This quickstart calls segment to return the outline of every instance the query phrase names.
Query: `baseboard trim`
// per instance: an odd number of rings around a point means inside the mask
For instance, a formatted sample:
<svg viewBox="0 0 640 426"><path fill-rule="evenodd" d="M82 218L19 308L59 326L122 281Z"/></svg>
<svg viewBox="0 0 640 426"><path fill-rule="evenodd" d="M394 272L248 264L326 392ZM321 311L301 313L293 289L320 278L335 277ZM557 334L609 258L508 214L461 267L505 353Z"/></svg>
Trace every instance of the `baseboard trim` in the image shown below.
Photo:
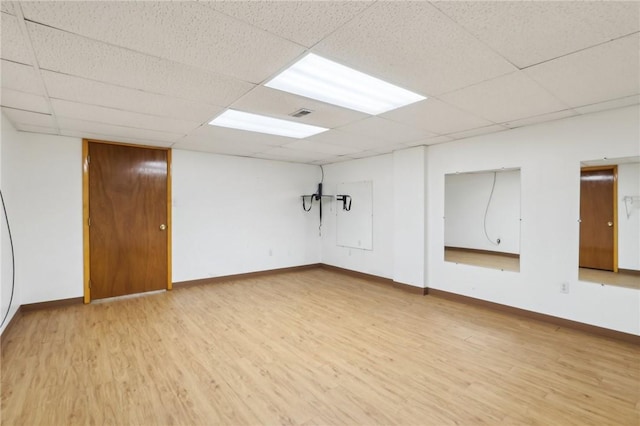
<svg viewBox="0 0 640 426"><path fill-rule="evenodd" d="M414 294L424 295L427 294L428 289L398 282L391 279L369 274L347 269L327 264L320 264L320 268L340 273L353 277L368 280L392 286L395 288Z"/></svg>
<svg viewBox="0 0 640 426"><path fill-rule="evenodd" d="M75 298L62 299L58 300L41 302L21 305L21 311L26 312L61 307L83 303L83 297L77 297Z"/></svg>
<svg viewBox="0 0 640 426"><path fill-rule="evenodd" d="M286 273L303 271L318 268L322 265L318 263L314 264L311 264L289 267L268 270L222 276L176 282L173 283L173 290L182 289L201 285L221 283L242 280Z"/></svg>
<svg viewBox="0 0 640 426"><path fill-rule="evenodd" d="M455 302L484 307L492 310L541 321L553 324L562 327L581 331L638 345L640 345L640 336L583 323L554 316L540 313L519 308L501 304L441 290L430 288L429 295Z"/></svg>

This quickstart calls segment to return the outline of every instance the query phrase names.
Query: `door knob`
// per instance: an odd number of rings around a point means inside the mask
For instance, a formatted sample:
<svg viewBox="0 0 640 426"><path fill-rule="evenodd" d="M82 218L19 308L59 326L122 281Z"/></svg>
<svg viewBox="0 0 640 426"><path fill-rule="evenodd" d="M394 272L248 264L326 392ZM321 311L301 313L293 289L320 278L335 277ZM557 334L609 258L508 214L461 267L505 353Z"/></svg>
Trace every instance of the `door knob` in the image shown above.
<svg viewBox="0 0 640 426"><path fill-rule="evenodd" d="M160 228L160 230L164 231L166 229L166 225L165 224L161 224L159 228Z"/></svg>
<svg viewBox="0 0 640 426"><path fill-rule="evenodd" d="M610 222L607 222L608 227L612 227L613 223L614 222L608 221Z"/></svg>

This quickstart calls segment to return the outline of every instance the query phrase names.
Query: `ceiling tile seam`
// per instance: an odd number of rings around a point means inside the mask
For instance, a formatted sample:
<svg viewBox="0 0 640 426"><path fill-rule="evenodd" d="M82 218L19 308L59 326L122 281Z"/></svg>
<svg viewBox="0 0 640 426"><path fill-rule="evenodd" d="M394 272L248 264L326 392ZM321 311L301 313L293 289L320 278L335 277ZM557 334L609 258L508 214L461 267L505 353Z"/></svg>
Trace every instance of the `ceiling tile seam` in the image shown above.
<svg viewBox="0 0 640 426"><path fill-rule="evenodd" d="M555 114L567 111L575 113L577 115L583 115L574 109L576 108L568 107L568 108L544 113L517 119L498 123L498 125L507 126L513 123L525 120L534 119L548 115ZM518 127L525 127L531 124L526 124L526 125ZM558 119L547 120L550 121L554 121ZM538 122L532 124L539 124ZM561 118L567 118L566 116Z"/></svg>
<svg viewBox="0 0 640 426"><path fill-rule="evenodd" d="M572 109L584 108L586 107L595 106L602 103L612 102L628 98L635 97L640 97L640 94L631 94L633 95L628 95L602 101L595 102L578 106L572 107ZM582 113L580 113L576 111L576 113L580 114ZM630 104L633 105L635 104Z"/></svg>
<svg viewBox="0 0 640 426"><path fill-rule="evenodd" d="M518 71L523 74L525 78L532 82L535 85L554 99L560 104L565 106L567 110L573 107L567 103L563 100L558 97L554 92L528 74L526 71ZM556 112L555 110L550 112Z"/></svg>
<svg viewBox="0 0 640 426"><path fill-rule="evenodd" d="M494 121L483 117L474 112L467 110L456 105L454 105L439 97L446 94L443 94L438 96L434 96L433 99L438 101L446 105L451 108L456 110L460 112L471 116L475 118L495 124L500 124ZM474 86L475 84L467 86L460 89L457 89L453 91L447 92L447 94L456 92L456 91L465 89L466 88ZM494 78L501 78L509 74L504 74ZM488 79L480 82L476 84L483 83L493 79Z"/></svg>
<svg viewBox="0 0 640 426"><path fill-rule="evenodd" d="M415 125L408 124L404 122L398 121L396 119L385 117L378 117L395 123L404 126L409 127L414 129L427 131L435 136L441 136L445 134L443 133L435 132L435 131L425 128L419 127ZM347 125L350 124L349 122ZM482 117L477 117L480 118Z"/></svg>
<svg viewBox="0 0 640 426"><path fill-rule="evenodd" d="M197 2L198 6L206 7L211 10L220 15L222 15L235 21L251 27L258 31L271 35L277 38L294 44L304 49L308 49L305 45L272 32L261 28L249 22L242 19L226 13L220 11L212 7L206 5L201 2ZM256 84L254 81L249 83ZM205 3L209 2L204 2Z"/></svg>
<svg viewBox="0 0 640 426"><path fill-rule="evenodd" d="M51 114L55 129L57 130L59 135L60 127L57 118L55 115L51 101L39 66L38 59L35 52L32 41L25 22L22 7L17 1L14 5L14 9L19 27L23 37L25 39L33 64L32 66L46 102L48 108Z"/></svg>
<svg viewBox="0 0 640 426"><path fill-rule="evenodd" d="M76 101L69 99L60 98L56 97L50 97L51 100L58 101L69 102L77 105L84 106L89 106L101 108L113 111L116 111L145 116L152 118L159 118L168 119L179 122L184 123L191 123L200 126L205 123L176 118L171 116L163 115L151 114L144 112L140 112L127 109L118 108L96 104L89 103ZM59 117L74 118L62 115ZM23 93L28 93L26 92L20 92Z"/></svg>
<svg viewBox="0 0 640 426"><path fill-rule="evenodd" d="M106 81L86 77L54 70L43 67L42 70L52 73L79 79L97 83L135 91L153 95L162 96L167 98L198 103L221 108L228 108L228 105L215 104L192 98L179 97L163 93L146 90L131 86L126 86ZM59 100L73 101L72 99L62 98L54 98ZM95 106L100 106L107 107L104 105L100 105L96 104ZM22 64L25 65L32 66L27 64ZM253 91L253 88L249 89Z"/></svg>
<svg viewBox="0 0 640 426"><path fill-rule="evenodd" d="M10 106L0 104L0 107L17 111L27 112L35 114L37 114L45 116L52 116L52 114L29 110L21 108L18 108ZM29 124L27 123L21 123L24 124Z"/></svg>
<svg viewBox="0 0 640 426"><path fill-rule="evenodd" d="M163 147L165 143L166 144L173 144L172 142L166 141L160 141L141 138L129 137L123 137L113 134L107 134L91 132L85 132L73 129L61 128L60 133L61 136L74 137L79 137L75 136L69 135L69 133L79 133L83 134L83 138L88 139L100 140L105 141L112 141L117 142L117 139L125 141L122 143L144 144L150 146L155 146L152 144L162 144Z"/></svg>
<svg viewBox="0 0 640 426"><path fill-rule="evenodd" d="M247 84L256 85L257 83L241 79L234 75L229 75L206 68L168 58L137 50L129 47L100 40L70 31L33 20L25 19L24 22L28 22L33 24L38 25L78 37L97 43L120 49L150 58L157 59L188 67L197 70L205 71L210 73L237 81L239 81Z"/></svg>
<svg viewBox="0 0 640 426"><path fill-rule="evenodd" d="M348 25L353 21L369 11L370 9L378 3L378 0L373 0L370 5L366 7L361 11L353 16L352 18L347 20L341 25L337 27L332 31L325 35L319 40L307 49L310 51L316 47L316 46L324 41L338 31L341 30Z"/></svg>
<svg viewBox="0 0 640 426"><path fill-rule="evenodd" d="M64 115L60 115L59 118L64 119L68 119L85 123L98 124L108 125L113 127L117 127L125 129L139 130L150 131L176 136L186 136L188 133L179 133L141 127L125 126L125 125L109 123L109 122L91 120L79 119L75 117L72 117Z"/></svg>
<svg viewBox="0 0 640 426"><path fill-rule="evenodd" d="M525 71L517 69L515 71L495 77L454 90L441 95L442 96L451 94L491 81L513 74L518 73L522 74L526 79L530 81L542 91L550 96L568 109L573 108L558 98L545 87L543 86L534 79L528 75ZM464 112L478 117L497 125L501 125L501 122L482 116L477 116L476 113L470 111L464 108L462 108L456 105L452 105L437 97L437 99ZM517 120L523 119L528 117L517 118ZM477 128L487 127L485 125ZM557 112L558 111L552 111L548 113Z"/></svg>
<svg viewBox="0 0 640 426"><path fill-rule="evenodd" d="M30 64L24 63L17 61L9 59L4 58L0 58L1 61L4 61L15 64L20 65L31 67L33 66Z"/></svg>
<svg viewBox="0 0 640 426"><path fill-rule="evenodd" d="M582 52L598 47L632 36L636 34L640 34L640 31L637 31L621 36L602 42L586 47L552 58L533 64L527 66L519 69L524 70L556 60Z"/></svg>
<svg viewBox="0 0 640 426"><path fill-rule="evenodd" d="M207 6L208 2L205 1L204 4L202 2L198 2L197 4L212 10L216 13L224 16L235 21L251 27L257 30L271 35L276 37L280 39L294 44L304 49L308 49L308 47L294 40L289 39L280 35L264 29L257 26L248 21L226 13L218 10L212 7ZM251 82L253 84L257 83Z"/></svg>
<svg viewBox="0 0 640 426"><path fill-rule="evenodd" d="M450 16L445 12L436 6L433 1L428 3L433 7L452 23L479 43L484 46L491 51L511 65L517 70L520 68L510 60L504 56L499 52L492 46L480 39L471 32L462 24L458 22Z"/></svg>

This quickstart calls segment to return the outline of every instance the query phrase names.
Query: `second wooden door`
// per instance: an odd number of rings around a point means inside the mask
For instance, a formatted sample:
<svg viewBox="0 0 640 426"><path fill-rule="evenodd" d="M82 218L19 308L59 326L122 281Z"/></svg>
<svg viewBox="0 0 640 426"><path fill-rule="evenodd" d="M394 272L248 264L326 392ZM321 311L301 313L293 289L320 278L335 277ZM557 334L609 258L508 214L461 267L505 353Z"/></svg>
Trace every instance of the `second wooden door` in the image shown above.
<svg viewBox="0 0 640 426"><path fill-rule="evenodd" d="M615 167L604 169L582 169L581 174L580 211L580 248L579 263L580 267L612 271L616 269L615 260L615 239L616 223L614 203L615 203Z"/></svg>

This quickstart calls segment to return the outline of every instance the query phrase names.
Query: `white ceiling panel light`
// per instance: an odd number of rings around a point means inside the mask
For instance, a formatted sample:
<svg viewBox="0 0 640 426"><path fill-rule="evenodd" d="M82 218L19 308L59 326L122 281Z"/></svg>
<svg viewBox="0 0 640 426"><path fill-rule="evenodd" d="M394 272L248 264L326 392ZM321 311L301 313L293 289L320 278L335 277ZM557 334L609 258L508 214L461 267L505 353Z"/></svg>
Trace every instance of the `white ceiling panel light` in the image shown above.
<svg viewBox="0 0 640 426"><path fill-rule="evenodd" d="M261 115L248 113L235 110L228 109L209 123L210 125L275 135L300 139L330 130L326 128L279 119Z"/></svg>
<svg viewBox="0 0 640 426"><path fill-rule="evenodd" d="M314 54L309 54L265 84L265 86L347 108L375 115L426 99L426 97L399 87Z"/></svg>

